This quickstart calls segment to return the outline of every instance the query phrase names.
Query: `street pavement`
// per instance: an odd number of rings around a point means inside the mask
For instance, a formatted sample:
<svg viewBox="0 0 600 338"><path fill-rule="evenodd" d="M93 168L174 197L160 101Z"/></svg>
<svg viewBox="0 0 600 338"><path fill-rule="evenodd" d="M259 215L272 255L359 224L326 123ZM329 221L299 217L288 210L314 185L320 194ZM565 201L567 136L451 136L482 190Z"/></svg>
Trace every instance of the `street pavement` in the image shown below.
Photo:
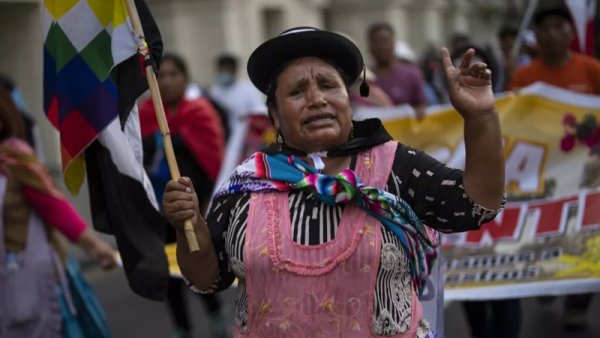
<svg viewBox="0 0 600 338"><path fill-rule="evenodd" d="M136 295L130 290L122 270L118 269L108 272L101 271L94 267L85 264L84 272L86 276L104 307L114 338L170 338L172 333L172 327L167 309L164 303L147 300ZM523 328L521 336L516 338L600 338L600 296L595 298L588 314L589 318L589 326L586 331L577 333L569 333L562 330L561 313L561 297L550 306L546 305L542 306L535 300L529 299L523 300ZM462 309L459 303L451 303L446 309L446 338L469 338L468 331ZM187 298L190 312L192 316L194 327L193 338L213 338L208 329L208 317L202 303L191 291ZM235 290L229 289L219 295L227 307L226 311L231 324L233 313L233 299Z"/></svg>

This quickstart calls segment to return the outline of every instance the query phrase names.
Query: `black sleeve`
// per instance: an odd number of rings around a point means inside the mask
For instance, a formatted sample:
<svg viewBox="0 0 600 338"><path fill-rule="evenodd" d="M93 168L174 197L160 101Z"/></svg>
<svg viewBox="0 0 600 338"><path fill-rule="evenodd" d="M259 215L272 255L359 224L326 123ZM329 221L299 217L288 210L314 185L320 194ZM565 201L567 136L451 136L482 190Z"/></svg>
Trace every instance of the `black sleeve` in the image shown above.
<svg viewBox="0 0 600 338"><path fill-rule="evenodd" d="M234 272L230 269L228 256L225 249L225 240L228 229L229 231L230 217L230 212L234 209L235 205L244 195L227 195L214 200L210 208L207 218L207 223L211 235L211 239L218 259L219 269L219 277L211 289L214 291L220 291L229 288L235 279Z"/></svg>
<svg viewBox="0 0 600 338"><path fill-rule="evenodd" d="M388 182L388 191L398 196L406 201L425 224L442 232L458 232L477 229L483 224L492 220L499 211L486 209L472 201L464 191L463 182L463 170L450 168L423 152L404 145L399 144L396 153L395 158Z"/></svg>

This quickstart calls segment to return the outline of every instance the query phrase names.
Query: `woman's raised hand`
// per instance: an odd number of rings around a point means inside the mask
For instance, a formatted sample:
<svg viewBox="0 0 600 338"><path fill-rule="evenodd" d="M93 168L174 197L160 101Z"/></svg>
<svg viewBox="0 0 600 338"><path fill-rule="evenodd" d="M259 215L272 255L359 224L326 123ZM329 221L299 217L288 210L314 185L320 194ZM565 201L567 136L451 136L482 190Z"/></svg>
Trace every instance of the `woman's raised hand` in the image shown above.
<svg viewBox="0 0 600 338"><path fill-rule="evenodd" d="M163 209L168 222L178 230L183 231L183 225L186 220L191 219L194 227L198 226L199 216L199 205L197 196L192 183L190 179L186 177L182 177L177 181L171 180L167 183L163 197Z"/></svg>
<svg viewBox="0 0 600 338"><path fill-rule="evenodd" d="M491 72L485 63L479 62L471 63L475 52L473 49L468 49L462 57L460 64L457 69L453 64L448 51L445 47L440 50L447 80L448 93L452 104L465 119L484 114L495 112L494 99L492 89Z"/></svg>

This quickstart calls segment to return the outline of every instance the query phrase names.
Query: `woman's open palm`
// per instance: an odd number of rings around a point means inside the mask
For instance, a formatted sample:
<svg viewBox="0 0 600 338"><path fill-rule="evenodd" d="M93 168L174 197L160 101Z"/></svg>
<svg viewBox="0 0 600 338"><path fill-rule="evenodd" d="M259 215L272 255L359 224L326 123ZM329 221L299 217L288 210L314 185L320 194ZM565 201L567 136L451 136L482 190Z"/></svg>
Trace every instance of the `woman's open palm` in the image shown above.
<svg viewBox="0 0 600 338"><path fill-rule="evenodd" d="M492 74L485 63L477 62L471 64L475 51L471 48L463 55L460 64L457 68L453 65L448 50L442 47L441 54L447 80L448 93L451 102L457 110L464 118L483 113L491 112L495 109L491 78Z"/></svg>

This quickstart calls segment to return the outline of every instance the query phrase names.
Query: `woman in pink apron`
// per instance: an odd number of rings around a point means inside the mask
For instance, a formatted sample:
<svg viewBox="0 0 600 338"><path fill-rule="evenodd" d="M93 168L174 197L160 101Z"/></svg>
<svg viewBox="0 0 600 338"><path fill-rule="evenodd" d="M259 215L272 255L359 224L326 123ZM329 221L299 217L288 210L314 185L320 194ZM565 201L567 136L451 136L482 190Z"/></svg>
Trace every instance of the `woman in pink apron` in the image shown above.
<svg viewBox="0 0 600 338"><path fill-rule="evenodd" d="M192 288L200 292L215 292L229 287L236 276L239 280L234 331L236 337L435 337L423 315L419 298L435 257L436 231L453 232L477 229L496 215L503 205L504 167L500 129L491 89L490 72L483 63L469 64L474 51L466 52L458 69L452 66L447 50L442 50L452 102L465 120L466 171L451 169L422 152L392 140L378 120L353 121L347 89L356 82L364 68L362 56L354 44L341 35L308 27L299 27L286 31L258 47L248 60L248 74L254 85L266 95L270 118L278 134L276 143L257 153L241 164L217 192L206 220L199 213L198 202L189 179L168 182L163 201L165 214L177 231L179 265ZM190 255L183 230L183 221L192 218L201 251ZM368 85L361 84L361 94L368 96Z"/></svg>

